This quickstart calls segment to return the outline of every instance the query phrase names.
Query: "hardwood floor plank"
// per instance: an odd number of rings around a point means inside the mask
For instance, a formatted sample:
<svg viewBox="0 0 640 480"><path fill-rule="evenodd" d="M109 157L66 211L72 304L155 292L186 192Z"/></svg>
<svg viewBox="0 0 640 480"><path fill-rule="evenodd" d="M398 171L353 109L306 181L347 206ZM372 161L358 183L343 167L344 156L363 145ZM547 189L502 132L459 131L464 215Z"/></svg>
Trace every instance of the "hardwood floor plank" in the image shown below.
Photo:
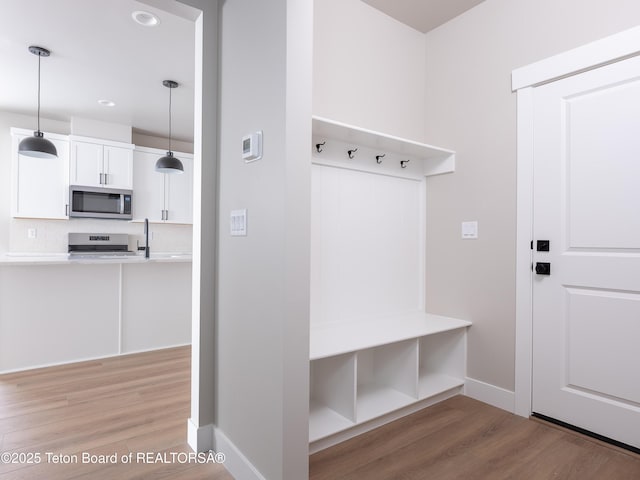
<svg viewBox="0 0 640 480"><path fill-rule="evenodd" d="M436 406L440 408L425 409L412 416L402 418L393 423L393 429L389 428L384 431L382 439L378 430L365 433L358 437L359 442L345 442L311 456L310 463L312 470L317 468L317 479L332 480L359 468L365 468L377 459L392 455L392 452L401 451L428 435L436 435L440 432L447 429L451 424L462 418L462 413L449 408ZM322 466L328 460L331 464L331 469L322 474ZM417 422L421 423L421 428L410 428Z"/></svg>
<svg viewBox="0 0 640 480"><path fill-rule="evenodd" d="M93 415L97 409L102 412L111 411L118 409L125 408L136 403L141 403L141 396L137 393L130 393L99 399L93 402L85 402L73 404L67 401L51 408L43 408L31 410L24 413L20 412L16 415L8 416L4 418L0 417L0 431L7 433L23 430L56 422L62 419L69 420L74 418Z"/></svg>
<svg viewBox="0 0 640 480"><path fill-rule="evenodd" d="M121 461L122 457L146 452L166 454L169 459L177 460L176 455L192 452L186 443L186 424L190 411L190 347L179 347L170 349L0 375L0 450L16 453L25 452L39 452L43 461L37 465L0 463L0 480L33 479L61 480L80 479L197 479L228 480L232 478L221 464L210 463L202 464L177 461L127 464ZM107 458L115 454L118 463L83 463L83 455L102 455L88 458ZM54 460L56 454L77 460L67 464L47 463L47 451Z"/></svg>
<svg viewBox="0 0 640 480"><path fill-rule="evenodd" d="M598 441L536 421L521 418L463 396L458 396L312 455L309 462L311 480L395 480L522 479L637 480L640 476L640 456L603 445ZM190 452L185 440L190 394L189 370L190 348L173 349L10 374L0 376L0 451L34 452L75 455L80 458L83 453L120 456L142 452L176 454ZM220 464L167 463L111 464L84 463L54 464L45 462L37 465L0 464L0 480L45 478L49 480L104 479L228 480L232 478Z"/></svg>
<svg viewBox="0 0 640 480"><path fill-rule="evenodd" d="M343 480L417 480L432 479L443 480L504 479L547 480L551 479L600 480L637 480L640 476L640 456L629 452L625 453L609 448L573 432L560 430L532 420L520 417L463 396L457 396L310 456L310 480L338 479Z"/></svg>

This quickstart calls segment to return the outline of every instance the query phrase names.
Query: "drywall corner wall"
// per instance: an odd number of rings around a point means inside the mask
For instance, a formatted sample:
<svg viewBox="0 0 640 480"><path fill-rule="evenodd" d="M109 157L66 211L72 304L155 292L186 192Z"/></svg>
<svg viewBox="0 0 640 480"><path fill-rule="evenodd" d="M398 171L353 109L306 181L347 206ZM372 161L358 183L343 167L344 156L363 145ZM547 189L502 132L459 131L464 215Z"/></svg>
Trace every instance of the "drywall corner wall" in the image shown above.
<svg viewBox="0 0 640 480"><path fill-rule="evenodd" d="M511 91L511 71L516 68L637 25L640 20L640 2L633 0L488 0L426 35L426 141L456 150L456 174L428 178L427 183L427 283L426 300L429 311L473 320L468 343L468 377L509 390L514 391L516 183L516 96ZM479 220L479 240L460 240L460 223L466 220Z"/></svg>
<svg viewBox="0 0 640 480"><path fill-rule="evenodd" d="M424 138L424 100L425 88L424 35L384 14L359 0L315 0L314 5L313 105L313 114L342 122L393 135L419 141Z"/></svg>
<svg viewBox="0 0 640 480"><path fill-rule="evenodd" d="M216 428L258 472L255 478L302 480L308 477L308 447L309 229L311 120L311 78L312 0L235 0L226 2L221 7L220 58L220 175L218 255L217 364ZM263 134L263 158L246 164L241 157L242 136L261 130ZM231 236L229 230L230 211L247 209L247 236Z"/></svg>

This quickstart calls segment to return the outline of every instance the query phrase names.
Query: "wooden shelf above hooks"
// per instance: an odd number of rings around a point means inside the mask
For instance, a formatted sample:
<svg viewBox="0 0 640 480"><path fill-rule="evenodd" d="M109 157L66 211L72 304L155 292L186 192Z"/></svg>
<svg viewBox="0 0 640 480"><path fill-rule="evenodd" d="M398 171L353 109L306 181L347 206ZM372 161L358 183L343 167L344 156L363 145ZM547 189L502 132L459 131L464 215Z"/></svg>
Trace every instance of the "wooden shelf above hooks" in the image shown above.
<svg viewBox="0 0 640 480"><path fill-rule="evenodd" d="M317 116L312 116L312 126L314 138L320 138L324 140L335 140L355 146L363 147L379 151L380 155L385 154L392 154L407 157L402 160L413 160L423 164L422 175L429 176L455 172L455 155L454 151L361 128Z"/></svg>

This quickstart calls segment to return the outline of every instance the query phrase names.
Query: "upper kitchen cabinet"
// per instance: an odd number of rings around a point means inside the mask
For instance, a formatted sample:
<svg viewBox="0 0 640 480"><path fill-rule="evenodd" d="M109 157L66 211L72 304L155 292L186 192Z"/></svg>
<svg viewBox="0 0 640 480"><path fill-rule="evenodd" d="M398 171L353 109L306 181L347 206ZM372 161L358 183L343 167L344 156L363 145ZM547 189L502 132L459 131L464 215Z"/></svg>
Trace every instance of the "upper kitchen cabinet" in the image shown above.
<svg viewBox="0 0 640 480"><path fill-rule="evenodd" d="M193 224L193 155L174 151L175 156L180 159L184 167L184 172L180 174L163 174L155 171L155 162L167 153L163 150L141 147L136 147L133 154L133 170L134 182L133 215L134 221L140 221L147 217L151 222L164 223Z"/></svg>
<svg viewBox="0 0 640 480"><path fill-rule="evenodd" d="M18 153L18 146L21 140L34 134L30 130L11 128L12 140L12 217L55 219L68 219L69 177L69 144L67 135L58 135L45 132L44 136L54 144L57 150L58 157L53 159L27 157Z"/></svg>
<svg viewBox="0 0 640 480"><path fill-rule="evenodd" d="M134 145L84 137L70 136L71 159L70 172L70 184L77 185L126 189L132 189L133 183L133 153Z"/></svg>

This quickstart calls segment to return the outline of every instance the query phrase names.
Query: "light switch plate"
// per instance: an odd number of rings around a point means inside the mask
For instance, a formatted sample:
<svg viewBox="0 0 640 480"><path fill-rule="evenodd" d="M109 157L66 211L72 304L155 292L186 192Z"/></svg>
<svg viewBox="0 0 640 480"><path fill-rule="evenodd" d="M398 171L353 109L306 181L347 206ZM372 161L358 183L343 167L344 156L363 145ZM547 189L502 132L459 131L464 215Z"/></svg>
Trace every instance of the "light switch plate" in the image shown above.
<svg viewBox="0 0 640 480"><path fill-rule="evenodd" d="M231 211L230 216L230 232L231 236L247 236L247 209L240 209Z"/></svg>
<svg viewBox="0 0 640 480"><path fill-rule="evenodd" d="M478 221L468 221L466 222L462 222L461 231L462 235L462 239L478 239Z"/></svg>

